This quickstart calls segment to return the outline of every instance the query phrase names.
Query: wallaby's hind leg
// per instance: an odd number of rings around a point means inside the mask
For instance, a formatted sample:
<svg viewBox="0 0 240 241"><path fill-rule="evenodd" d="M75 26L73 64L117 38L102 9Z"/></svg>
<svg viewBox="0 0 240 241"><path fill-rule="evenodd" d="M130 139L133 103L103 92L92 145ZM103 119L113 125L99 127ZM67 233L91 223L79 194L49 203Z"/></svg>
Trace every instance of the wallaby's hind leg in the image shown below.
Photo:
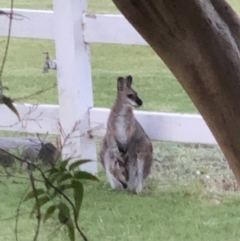
<svg viewBox="0 0 240 241"><path fill-rule="evenodd" d="M138 174L137 176L137 180L136 193L140 193L142 191L144 184L143 174L144 170L143 171L144 167L144 160L142 158L138 158L137 161L137 170Z"/></svg>
<svg viewBox="0 0 240 241"><path fill-rule="evenodd" d="M133 191L135 191L138 184L138 172L137 163L135 163L137 162L133 163L133 165L129 165L128 169L129 175L128 186L128 190Z"/></svg>
<svg viewBox="0 0 240 241"><path fill-rule="evenodd" d="M123 189L123 187L121 183L115 178L111 171L114 167L115 163L115 159L114 161L110 156L109 152L107 151L104 156L104 158L106 174L112 188L115 189Z"/></svg>
<svg viewBox="0 0 240 241"><path fill-rule="evenodd" d="M134 165L130 166L129 167L129 176L128 189L137 193L137 194L141 192L144 186L144 177L145 159L144 160L143 156L138 156L136 161L135 161Z"/></svg>
<svg viewBox="0 0 240 241"><path fill-rule="evenodd" d="M139 158L138 158L134 164L136 165L134 165L129 167L129 176L128 189L137 193L137 194L141 192L143 188L144 182L143 178L144 166L144 160Z"/></svg>

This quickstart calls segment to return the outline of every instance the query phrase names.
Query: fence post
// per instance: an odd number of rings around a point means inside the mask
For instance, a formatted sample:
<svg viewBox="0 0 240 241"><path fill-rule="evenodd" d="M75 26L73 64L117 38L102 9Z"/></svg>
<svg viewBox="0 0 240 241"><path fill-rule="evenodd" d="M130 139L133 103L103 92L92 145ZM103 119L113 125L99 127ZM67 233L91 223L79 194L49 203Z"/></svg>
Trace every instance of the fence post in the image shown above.
<svg viewBox="0 0 240 241"><path fill-rule="evenodd" d="M94 140L89 137L87 131L89 127L89 108L93 107L92 78L89 45L84 42L83 31L83 13L87 8L87 0L54 0L55 42L56 49L58 86L59 100L59 115L61 125L66 135L70 134L75 124L80 120L79 131L74 133L65 146L62 154L64 158L71 156L71 160L87 158L95 161L85 165L81 168L92 173L97 173L96 150L96 145Z"/></svg>

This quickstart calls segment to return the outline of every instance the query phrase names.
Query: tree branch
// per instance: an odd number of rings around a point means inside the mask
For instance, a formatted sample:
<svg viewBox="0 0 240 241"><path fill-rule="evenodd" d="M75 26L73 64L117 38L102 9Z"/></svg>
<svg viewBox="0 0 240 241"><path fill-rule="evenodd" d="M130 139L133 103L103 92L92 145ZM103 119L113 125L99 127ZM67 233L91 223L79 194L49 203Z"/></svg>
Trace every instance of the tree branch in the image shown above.
<svg viewBox="0 0 240 241"><path fill-rule="evenodd" d="M37 240L39 233L41 221L41 216L40 205L37 192L35 185L35 182L32 172L30 172L29 175L31 185L34 195L37 207L37 225L34 238L33 237L33 241L37 241Z"/></svg>
<svg viewBox="0 0 240 241"><path fill-rule="evenodd" d="M24 197L30 185L28 185L25 191L20 199L16 212L15 227L15 235L16 241L18 241L18 219L20 215L19 216L20 208L20 207L22 203Z"/></svg>

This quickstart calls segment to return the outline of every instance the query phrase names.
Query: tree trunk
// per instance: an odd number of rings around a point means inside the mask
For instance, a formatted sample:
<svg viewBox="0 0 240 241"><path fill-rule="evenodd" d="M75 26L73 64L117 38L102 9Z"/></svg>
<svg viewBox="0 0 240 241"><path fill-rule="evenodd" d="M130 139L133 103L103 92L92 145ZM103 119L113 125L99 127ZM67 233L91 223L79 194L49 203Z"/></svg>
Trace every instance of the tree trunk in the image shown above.
<svg viewBox="0 0 240 241"><path fill-rule="evenodd" d="M142 36L162 59L176 77L191 99L203 117L216 139L219 145L227 159L239 184L240 182L240 21L237 15L229 5L223 0L125 0L113 0L113 1L126 18Z"/></svg>

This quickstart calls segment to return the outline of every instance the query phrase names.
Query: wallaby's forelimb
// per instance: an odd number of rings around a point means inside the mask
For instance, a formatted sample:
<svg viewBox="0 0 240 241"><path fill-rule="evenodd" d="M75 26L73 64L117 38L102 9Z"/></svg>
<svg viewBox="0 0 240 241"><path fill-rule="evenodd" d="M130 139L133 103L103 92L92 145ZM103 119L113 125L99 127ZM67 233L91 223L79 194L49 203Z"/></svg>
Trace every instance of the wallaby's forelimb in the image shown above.
<svg viewBox="0 0 240 241"><path fill-rule="evenodd" d="M108 150L105 154L104 158L105 160L105 164L106 174L112 188L115 189L122 189L123 187L123 186L120 181L117 180L114 175L112 171L113 169L114 171L115 165L115 158L113 161L112 156L112 155Z"/></svg>

